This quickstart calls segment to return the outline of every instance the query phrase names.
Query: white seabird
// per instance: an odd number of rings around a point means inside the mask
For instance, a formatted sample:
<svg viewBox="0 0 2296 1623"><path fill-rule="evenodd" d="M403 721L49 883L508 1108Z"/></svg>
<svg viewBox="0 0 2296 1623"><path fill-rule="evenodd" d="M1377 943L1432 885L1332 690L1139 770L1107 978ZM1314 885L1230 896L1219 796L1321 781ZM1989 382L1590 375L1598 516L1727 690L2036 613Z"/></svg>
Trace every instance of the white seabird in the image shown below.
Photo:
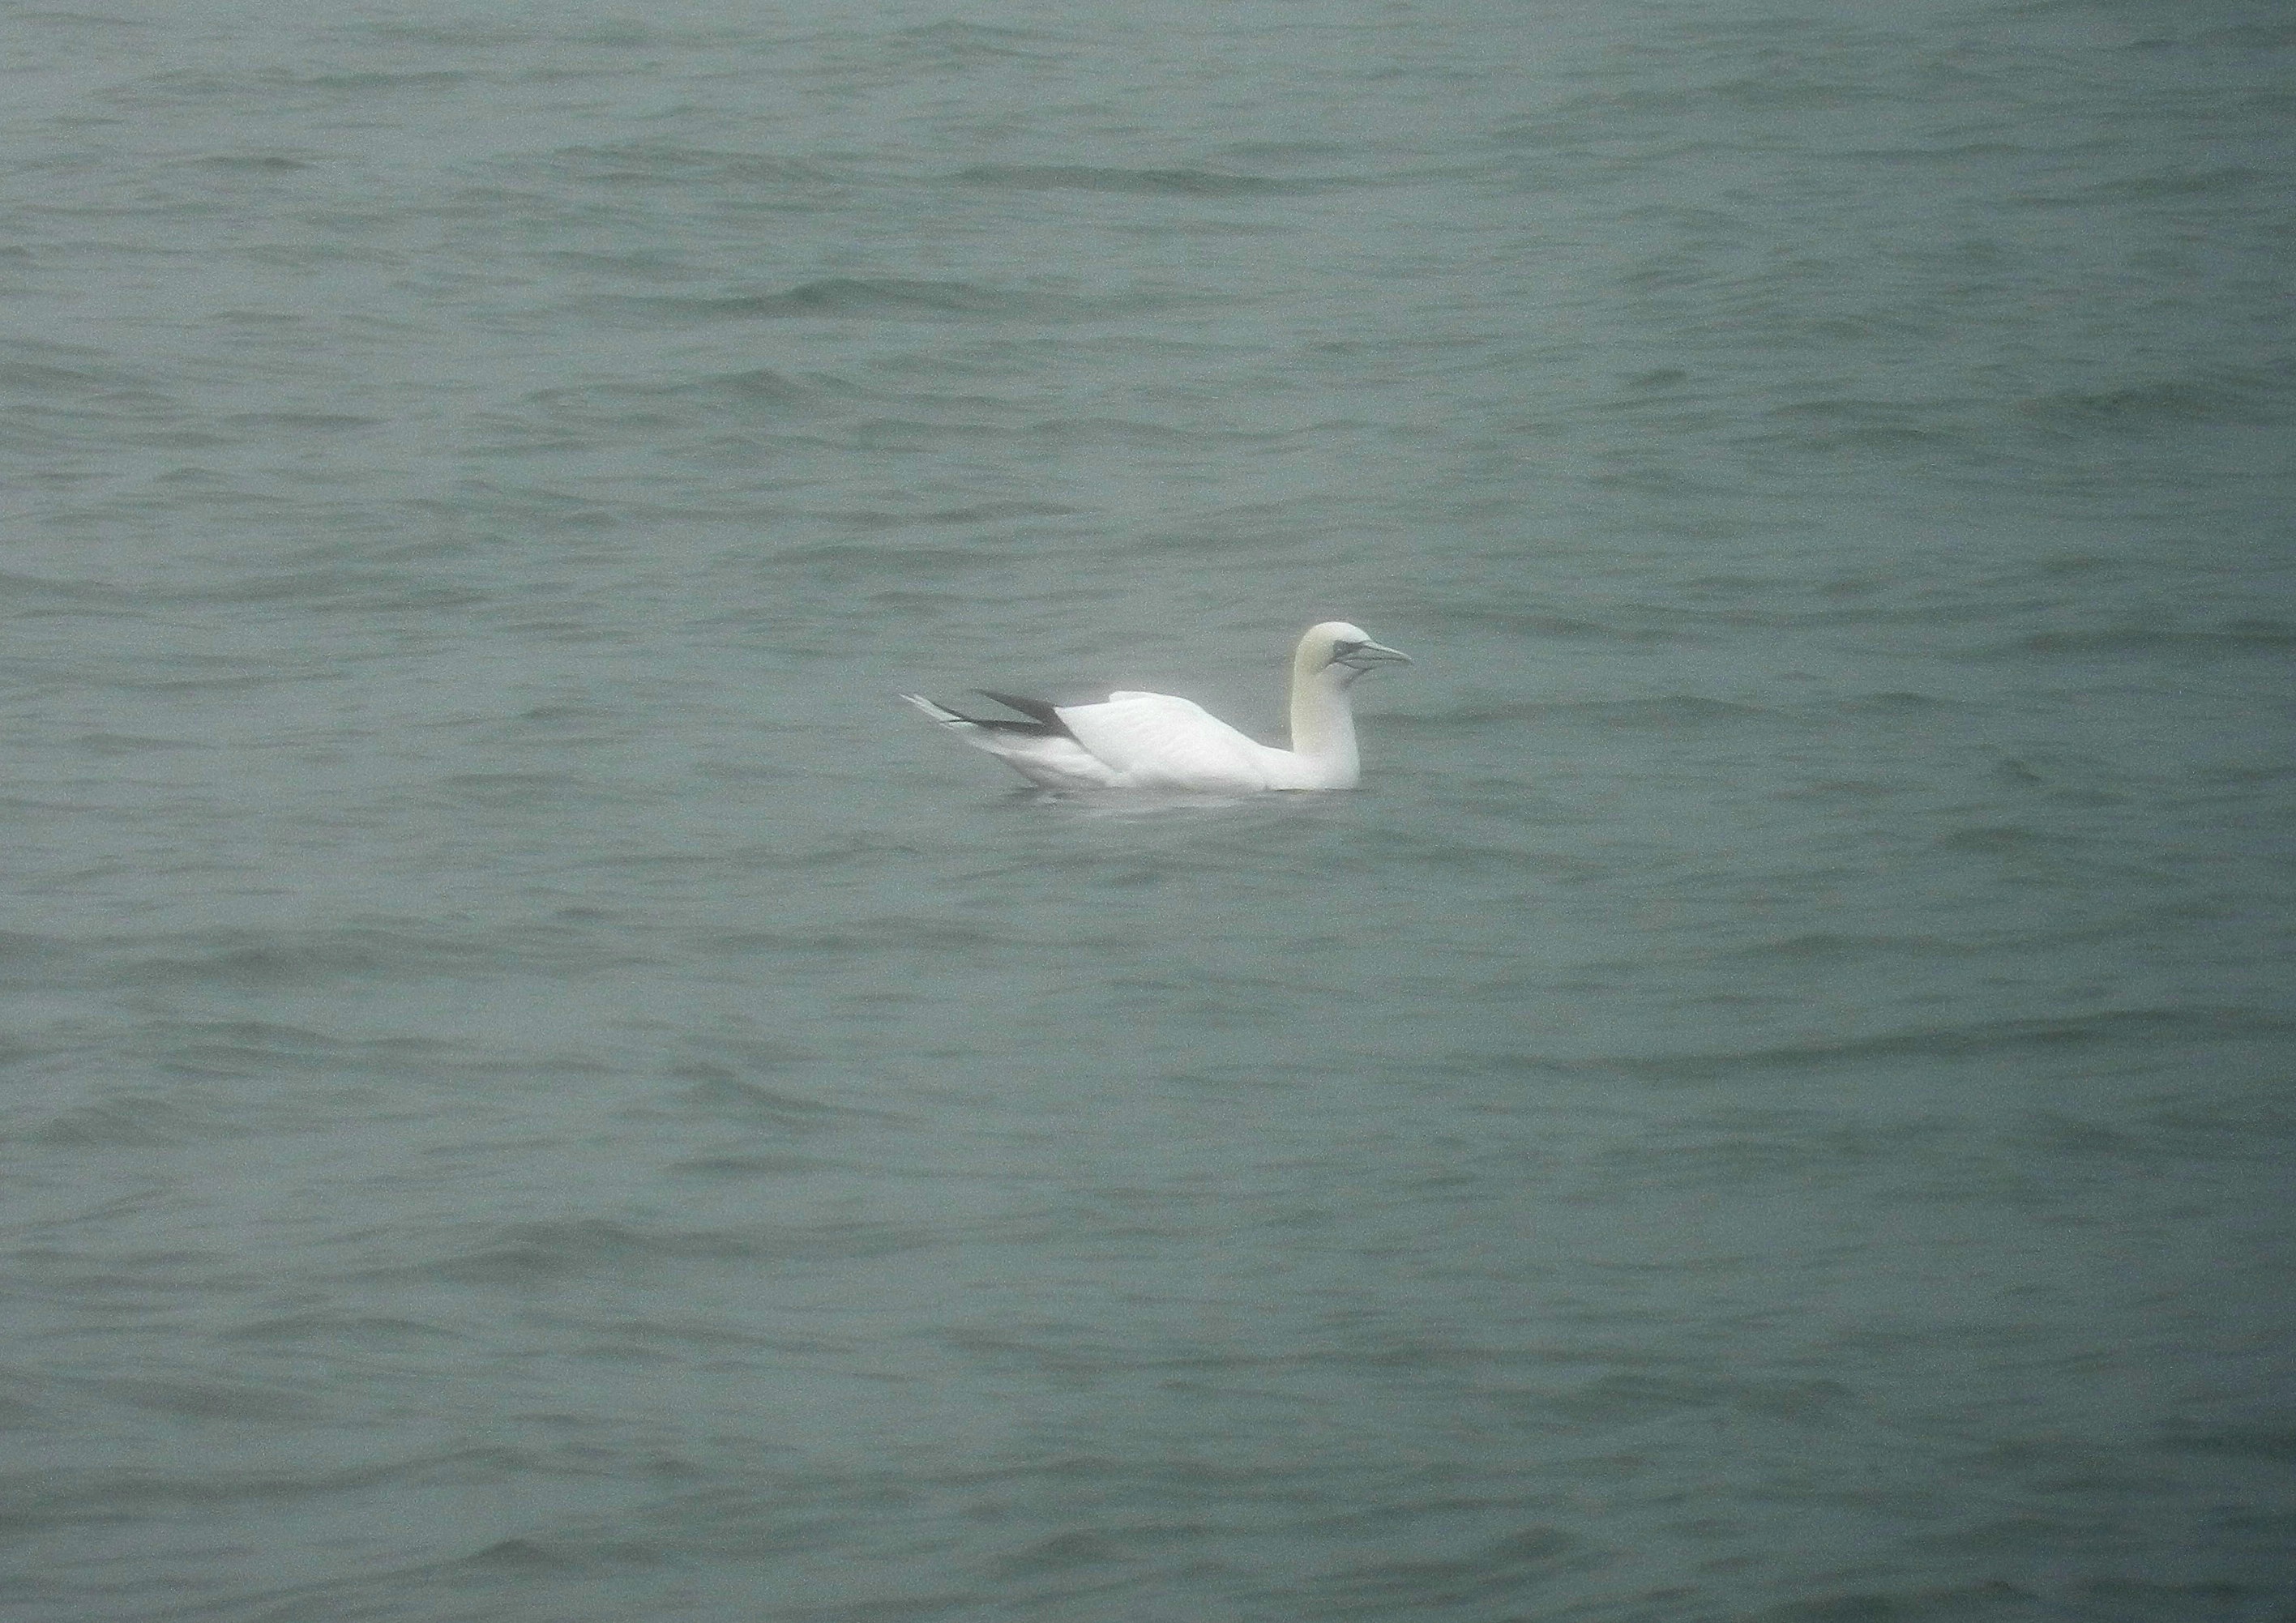
<svg viewBox="0 0 2296 1623"><path fill-rule="evenodd" d="M972 744L998 757L1034 783L1051 789L1140 788L1218 792L1332 790L1356 787L1361 774L1349 689L1357 677L1375 665L1411 661L1350 623L1334 621L1312 626L1300 638L1293 657L1290 706L1292 749L1260 744L1182 697L1145 692L1115 691L1103 702L1067 706L985 691L982 695L1030 718L1025 721L965 717L915 694L902 697Z"/></svg>

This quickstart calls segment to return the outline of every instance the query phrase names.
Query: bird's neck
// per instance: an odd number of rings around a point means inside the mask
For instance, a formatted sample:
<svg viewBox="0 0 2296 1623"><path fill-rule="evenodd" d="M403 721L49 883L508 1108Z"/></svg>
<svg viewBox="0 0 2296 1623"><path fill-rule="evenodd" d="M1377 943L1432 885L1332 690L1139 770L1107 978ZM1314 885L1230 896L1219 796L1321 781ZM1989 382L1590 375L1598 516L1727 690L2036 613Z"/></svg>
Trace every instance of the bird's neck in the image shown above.
<svg viewBox="0 0 2296 1623"><path fill-rule="evenodd" d="M1291 742L1293 753L1328 787L1352 787L1359 779L1359 758L1348 687L1354 673L1343 667L1325 666L1319 669L1302 668L1304 659L1294 669L1291 699Z"/></svg>

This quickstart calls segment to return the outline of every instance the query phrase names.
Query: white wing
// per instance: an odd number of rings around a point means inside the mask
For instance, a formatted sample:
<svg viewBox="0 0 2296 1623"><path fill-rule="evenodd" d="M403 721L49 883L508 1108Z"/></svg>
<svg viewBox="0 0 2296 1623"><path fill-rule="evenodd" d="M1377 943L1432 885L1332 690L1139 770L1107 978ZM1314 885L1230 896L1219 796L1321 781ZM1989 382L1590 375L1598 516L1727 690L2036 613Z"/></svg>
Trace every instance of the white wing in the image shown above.
<svg viewBox="0 0 2296 1623"><path fill-rule="evenodd" d="M1119 786L1206 791L1255 791L1271 787L1268 758L1275 753L1184 698L1152 693L1117 692L1103 703L1060 708L1058 716L1086 750L1117 773Z"/></svg>

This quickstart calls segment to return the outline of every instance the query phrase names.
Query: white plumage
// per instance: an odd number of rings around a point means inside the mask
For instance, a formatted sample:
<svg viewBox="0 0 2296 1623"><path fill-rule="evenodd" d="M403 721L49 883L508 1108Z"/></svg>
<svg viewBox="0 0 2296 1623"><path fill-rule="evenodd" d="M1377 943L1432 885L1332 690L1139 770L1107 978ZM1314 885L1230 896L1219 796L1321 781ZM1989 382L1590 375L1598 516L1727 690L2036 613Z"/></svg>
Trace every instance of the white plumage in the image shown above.
<svg viewBox="0 0 2296 1623"><path fill-rule="evenodd" d="M1308 629L1297 645L1292 661L1290 750L1262 744L1209 714L1191 700L1167 694L1119 690L1099 703L1066 706L991 692L984 695L1030 718L1026 721L966 717L915 694L904 698L976 747L999 757L1030 781L1049 789L1136 788L1210 791L1316 791L1354 787L1361 775L1349 690L1358 675L1378 664L1409 661L1407 656L1375 643L1357 626L1327 621Z"/></svg>

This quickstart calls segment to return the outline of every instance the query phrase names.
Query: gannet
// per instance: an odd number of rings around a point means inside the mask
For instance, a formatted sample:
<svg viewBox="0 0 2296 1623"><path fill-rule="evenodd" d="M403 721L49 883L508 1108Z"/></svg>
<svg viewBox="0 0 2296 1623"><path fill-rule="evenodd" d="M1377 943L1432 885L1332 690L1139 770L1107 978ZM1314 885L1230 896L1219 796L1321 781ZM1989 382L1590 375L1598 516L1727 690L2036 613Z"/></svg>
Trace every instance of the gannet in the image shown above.
<svg viewBox="0 0 2296 1623"><path fill-rule="evenodd" d="M1115 691L1103 702L1065 706L983 690L983 696L1029 717L1027 721L966 717L918 695L901 697L972 745L998 757L1031 782L1050 789L1137 788L1218 792L1335 790L1356 787L1361 772L1349 691L1357 676L1376 665L1410 662L1406 655L1376 643L1352 623L1332 621L1313 626L1301 636L1293 656L1290 703L1291 750L1259 743L1183 697L1146 692Z"/></svg>

